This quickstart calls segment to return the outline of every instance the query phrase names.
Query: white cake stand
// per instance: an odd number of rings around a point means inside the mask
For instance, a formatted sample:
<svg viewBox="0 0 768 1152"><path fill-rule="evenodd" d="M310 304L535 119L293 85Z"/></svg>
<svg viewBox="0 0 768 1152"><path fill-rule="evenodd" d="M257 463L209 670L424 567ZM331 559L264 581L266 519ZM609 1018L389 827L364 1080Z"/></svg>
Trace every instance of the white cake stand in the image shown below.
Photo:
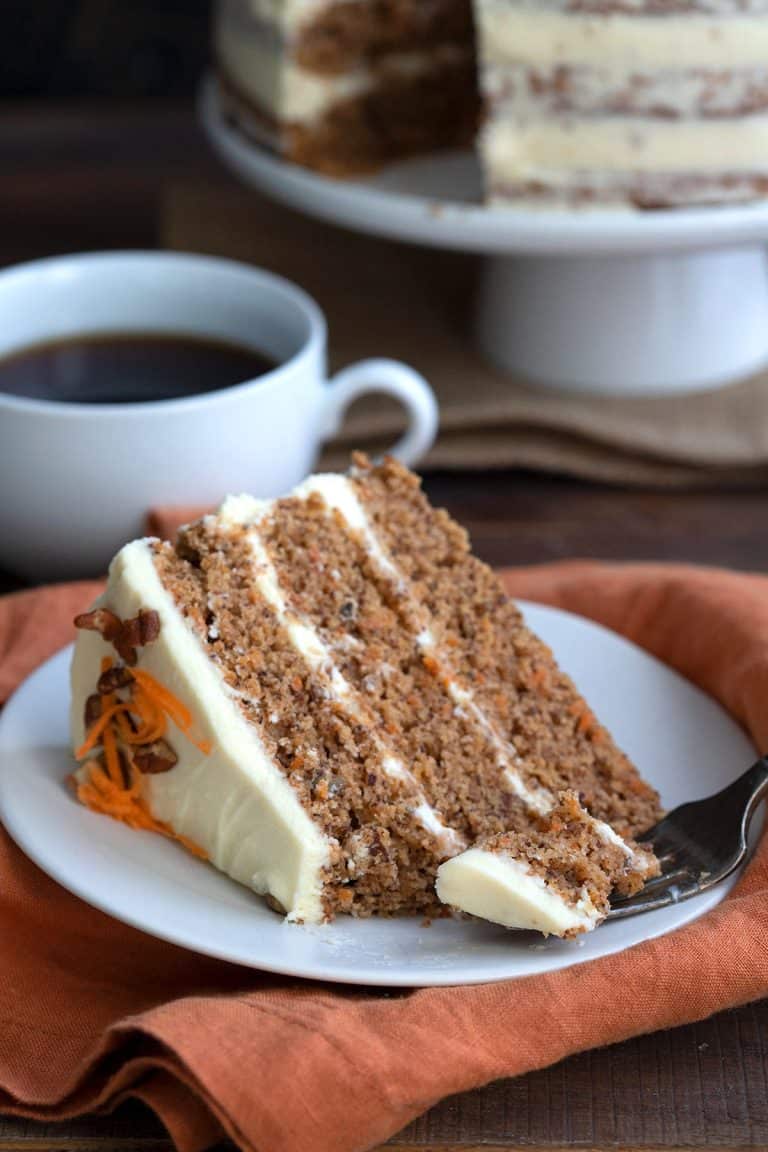
<svg viewBox="0 0 768 1152"><path fill-rule="evenodd" d="M345 227L411 243L480 254L485 258L476 311L476 336L485 355L496 364L540 384L578 391L623 395L679 393L721 387L768 364L768 204L656 213L518 211L482 207L480 169L472 152L442 154L392 166L368 180L336 181L284 162L253 145L227 123L220 109L216 81L208 78L201 91L201 118L212 144L225 162L250 184L298 211Z"/></svg>

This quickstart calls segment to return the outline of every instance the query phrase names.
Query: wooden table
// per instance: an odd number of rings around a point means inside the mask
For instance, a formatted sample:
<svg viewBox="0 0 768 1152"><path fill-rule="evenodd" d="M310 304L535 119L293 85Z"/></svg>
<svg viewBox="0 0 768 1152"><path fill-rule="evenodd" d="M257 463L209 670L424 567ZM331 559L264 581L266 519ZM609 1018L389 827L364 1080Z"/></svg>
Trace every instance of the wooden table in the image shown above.
<svg viewBox="0 0 768 1152"><path fill-rule="evenodd" d="M596 1148L768 1147L768 1006L768 1001L721 1015L703 1023L578 1056L550 1069L446 1100L392 1141L394 1148L466 1152L482 1150ZM226 179L206 150L187 108L116 108L47 110L15 108L0 115L0 264L61 252L104 247L153 247L161 234L164 189L175 179ZM567 480L512 473L431 477L428 491L470 528L478 553L494 564L522 564L573 556L682 560L755 569L768 569L767 494L762 492L674 494L602 488ZM55 1126L0 1119L0 1152L5 1149L165 1150L169 1142L160 1125L139 1105L126 1105L110 1117L85 1119ZM12 577L0 575L0 589L14 587Z"/></svg>

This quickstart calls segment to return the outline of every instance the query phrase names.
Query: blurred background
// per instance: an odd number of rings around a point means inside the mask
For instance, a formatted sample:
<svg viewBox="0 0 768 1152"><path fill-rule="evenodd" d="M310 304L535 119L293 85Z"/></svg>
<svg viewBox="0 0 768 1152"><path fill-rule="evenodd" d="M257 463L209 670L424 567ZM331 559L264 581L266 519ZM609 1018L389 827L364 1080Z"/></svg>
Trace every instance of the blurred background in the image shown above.
<svg viewBox="0 0 768 1152"><path fill-rule="evenodd" d="M199 81L210 59L213 0L4 0L5 29L0 41L0 266L54 254L101 249L162 247L219 253L265 265L301 280L331 311L329 266L374 268L386 287L402 282L404 264L411 284L439 285L447 309L467 278L463 254L431 254L329 229L272 206L237 181L214 155L194 112ZM585 416L578 403L566 408L561 397L534 399L522 388L510 393L513 409L458 447L465 411L457 409L439 455L430 461L429 493L470 526L479 554L493 563L525 563L581 555L694 560L748 568L768 567L768 537L755 529L764 520L768 459L755 415L756 382L727 392L725 415L718 396L666 401L662 415L651 400L622 401L623 408L594 403ZM333 322L333 332L345 336L339 362L373 351L405 355L437 385L469 364L470 343L445 324L438 330L447 352L426 345L420 361L409 347L387 346L361 324ZM371 307L352 284L337 310ZM611 413L615 427L592 429ZM435 307L424 331L437 332ZM285 237L294 239L292 250L277 250ZM477 407L477 390L469 392L468 407ZM15 586L0 573L0 591ZM319 258L306 261L310 240ZM466 463L468 443L477 457Z"/></svg>
<svg viewBox="0 0 768 1152"><path fill-rule="evenodd" d="M0 42L0 265L57 253L102 248L157 246L162 240L162 196L170 181L203 177L227 180L206 146L194 114L195 89L209 57L211 1L204 0L4 0L5 31Z"/></svg>
<svg viewBox="0 0 768 1152"><path fill-rule="evenodd" d="M5 0L2 7L7 31L0 43L0 94L5 99L54 100L64 98L143 98L159 100L190 97L207 59L211 0L115 0Z"/></svg>

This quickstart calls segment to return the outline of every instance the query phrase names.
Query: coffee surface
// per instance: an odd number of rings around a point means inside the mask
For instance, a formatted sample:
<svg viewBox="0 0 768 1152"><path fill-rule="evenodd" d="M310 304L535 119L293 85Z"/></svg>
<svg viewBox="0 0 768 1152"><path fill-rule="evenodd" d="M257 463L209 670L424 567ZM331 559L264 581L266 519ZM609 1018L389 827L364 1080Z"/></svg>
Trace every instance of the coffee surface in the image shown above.
<svg viewBox="0 0 768 1152"><path fill-rule="evenodd" d="M95 405L156 402L184 398L217 391L258 378L277 366L266 355L244 346L182 333L101 333L31 346L0 359L0 393L38 400Z"/></svg>

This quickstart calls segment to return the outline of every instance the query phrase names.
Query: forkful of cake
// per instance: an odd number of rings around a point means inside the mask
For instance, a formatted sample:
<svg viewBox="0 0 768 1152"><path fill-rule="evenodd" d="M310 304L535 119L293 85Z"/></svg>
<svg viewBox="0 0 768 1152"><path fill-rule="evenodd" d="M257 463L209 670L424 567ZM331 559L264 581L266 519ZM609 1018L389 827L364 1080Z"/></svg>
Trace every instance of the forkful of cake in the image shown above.
<svg viewBox="0 0 768 1152"><path fill-rule="evenodd" d="M768 758L762 758L735 782L713 796L676 807L636 842L620 838L609 825L590 816L574 791L560 793L554 807L524 832L508 832L487 838L440 866L436 891L443 902L463 912L509 928L526 929L569 939L593 929L606 920L621 919L661 909L701 894L731 876L747 858L749 827L762 799L768 795Z"/></svg>

